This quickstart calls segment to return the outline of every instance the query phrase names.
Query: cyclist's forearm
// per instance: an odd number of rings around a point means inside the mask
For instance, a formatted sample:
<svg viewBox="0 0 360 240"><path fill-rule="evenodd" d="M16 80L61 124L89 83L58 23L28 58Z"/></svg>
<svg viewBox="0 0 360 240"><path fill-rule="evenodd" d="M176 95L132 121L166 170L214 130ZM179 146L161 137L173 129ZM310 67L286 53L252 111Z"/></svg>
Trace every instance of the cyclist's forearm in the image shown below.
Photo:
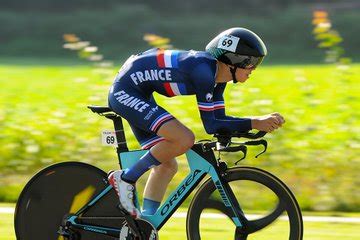
<svg viewBox="0 0 360 240"><path fill-rule="evenodd" d="M238 131L239 132L244 132L248 131L252 129L251 124L251 119L247 118L243 118L223 119L210 119L202 118L203 123L205 129L208 134L212 134L223 131L230 132Z"/></svg>

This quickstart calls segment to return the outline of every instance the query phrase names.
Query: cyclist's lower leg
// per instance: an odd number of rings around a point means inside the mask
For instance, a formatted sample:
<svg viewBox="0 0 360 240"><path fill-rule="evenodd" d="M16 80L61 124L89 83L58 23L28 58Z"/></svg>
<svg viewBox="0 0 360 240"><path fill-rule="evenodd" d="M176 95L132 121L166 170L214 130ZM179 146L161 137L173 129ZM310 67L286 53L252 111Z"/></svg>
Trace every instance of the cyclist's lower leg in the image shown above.
<svg viewBox="0 0 360 240"><path fill-rule="evenodd" d="M143 214L146 215L153 215L157 210L166 191L168 185L177 171L178 166L177 165L176 159L172 159L172 160L165 162L158 166L152 169L144 189L144 193Z"/></svg>

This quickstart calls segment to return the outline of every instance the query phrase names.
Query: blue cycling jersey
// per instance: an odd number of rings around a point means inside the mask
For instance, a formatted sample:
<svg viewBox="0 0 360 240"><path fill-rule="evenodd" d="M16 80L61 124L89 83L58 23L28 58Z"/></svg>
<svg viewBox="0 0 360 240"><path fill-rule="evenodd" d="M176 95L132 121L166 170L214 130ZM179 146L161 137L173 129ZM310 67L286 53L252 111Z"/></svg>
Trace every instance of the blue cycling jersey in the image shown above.
<svg viewBox="0 0 360 240"><path fill-rule="evenodd" d="M156 132L165 122L175 118L161 107L157 105L152 96L154 91L165 96L170 97L181 95L195 95L203 124L207 133L211 134L222 131L249 131L251 128L251 120L247 118L238 118L226 116L223 93L227 83L215 83L215 79L217 71L217 62L211 55L206 52L196 51L185 51L171 50L151 49L147 51L130 57L125 63L120 70L109 93L109 106L117 113L128 120L142 146L152 144L162 140L161 137L157 137ZM144 131L143 136L139 137L137 133Z"/></svg>

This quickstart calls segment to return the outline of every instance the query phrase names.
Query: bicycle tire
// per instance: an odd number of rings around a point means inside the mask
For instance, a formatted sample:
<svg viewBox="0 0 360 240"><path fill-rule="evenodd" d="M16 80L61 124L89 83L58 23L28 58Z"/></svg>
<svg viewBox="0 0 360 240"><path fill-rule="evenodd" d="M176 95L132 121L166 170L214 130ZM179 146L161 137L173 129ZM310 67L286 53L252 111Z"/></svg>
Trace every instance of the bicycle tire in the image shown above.
<svg viewBox="0 0 360 240"><path fill-rule="evenodd" d="M106 186L106 180L107 174L103 171L89 164L78 162L63 162L47 167L36 174L26 185L20 195L16 206L14 218L15 232L18 240L59 240L64 238L58 235L58 231L64 217L68 214L75 213L94 196L102 191ZM99 216L105 216L114 215L118 201L114 191L110 191L109 195L104 197L102 204L96 204L84 215ZM99 236L86 232L78 232L74 234L84 240L115 239L113 238L106 238L106 236Z"/></svg>
<svg viewBox="0 0 360 240"><path fill-rule="evenodd" d="M282 230L286 235L281 238L277 236L273 239L278 239L301 240L303 237L303 224L301 212L298 204L294 196L288 187L279 179L270 173L260 169L251 167L235 167L227 170L227 173L224 177L229 184L232 183L240 184L244 182L250 182L250 184L256 184L270 192L278 198L278 203L276 209L279 207L288 215L287 219L289 223L288 233L286 233L282 226ZM218 210L230 219L233 215L232 210L230 213L220 199L220 201L212 200L212 195L216 193L216 188L211 178L210 178L203 183L195 194L193 199L189 207L186 222L186 228L188 240L212 239L212 236L216 236L214 229L207 229L211 234L206 237L201 228L201 224L202 218L201 214L210 208ZM257 236L255 235L262 231L242 235L237 231L235 226L232 221L228 221L234 225L235 231L225 238L223 232L221 239L235 239L239 240L252 239L271 239L268 234L266 237ZM219 227L219 231L226 228L224 219ZM275 217L280 213L275 214L275 209L269 216ZM212 224L208 224L205 229L207 228L211 228ZM236 196L237 200L243 202L238 199L242 196ZM255 223L254 219L249 222ZM259 220L263 220L266 218L262 218ZM244 211L245 215L246 217L246 211Z"/></svg>

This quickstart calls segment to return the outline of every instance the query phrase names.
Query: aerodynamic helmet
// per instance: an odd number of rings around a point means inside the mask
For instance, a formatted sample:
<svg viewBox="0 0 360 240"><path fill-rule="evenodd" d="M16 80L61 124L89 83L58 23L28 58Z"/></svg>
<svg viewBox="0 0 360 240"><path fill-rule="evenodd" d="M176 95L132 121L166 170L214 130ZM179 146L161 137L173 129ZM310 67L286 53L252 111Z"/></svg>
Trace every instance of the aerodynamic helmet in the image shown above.
<svg viewBox="0 0 360 240"><path fill-rule="evenodd" d="M253 32L245 28L232 28L222 32L209 42L206 47L206 51L219 61L233 66L236 68L254 68L258 66L266 55L267 51L266 47L260 37Z"/></svg>

